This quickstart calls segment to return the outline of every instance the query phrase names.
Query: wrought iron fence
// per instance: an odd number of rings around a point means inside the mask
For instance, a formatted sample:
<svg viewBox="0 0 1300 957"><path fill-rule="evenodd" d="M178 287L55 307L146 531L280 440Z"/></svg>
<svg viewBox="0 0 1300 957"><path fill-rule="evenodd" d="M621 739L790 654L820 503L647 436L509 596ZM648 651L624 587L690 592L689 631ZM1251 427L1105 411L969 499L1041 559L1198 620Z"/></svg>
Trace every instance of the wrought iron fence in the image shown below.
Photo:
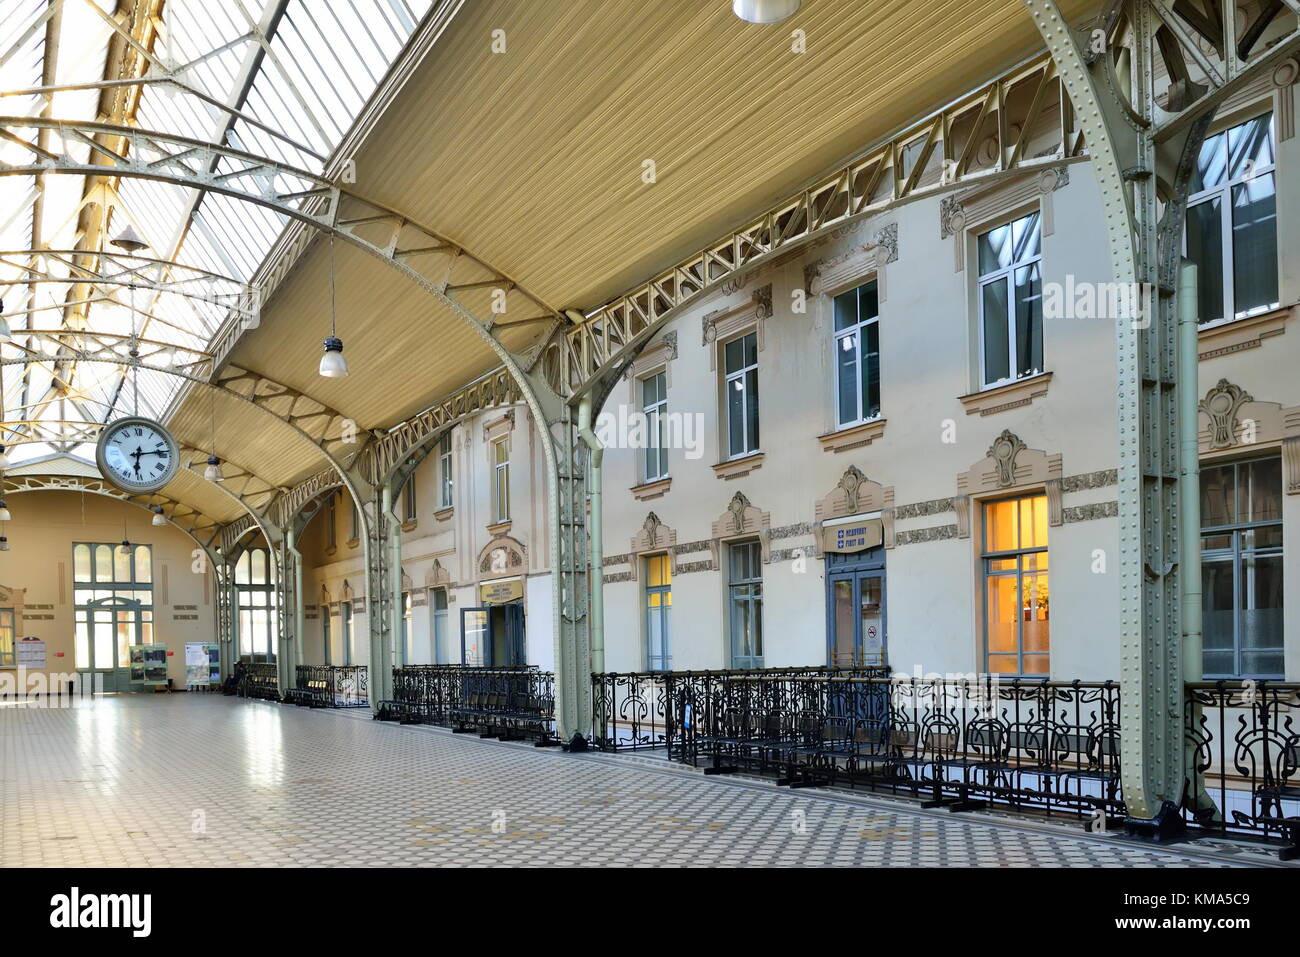
<svg viewBox="0 0 1300 957"><path fill-rule="evenodd" d="M249 697L275 701L281 700L278 685L278 666L273 663L236 662L234 673L236 694L242 697Z"/></svg>
<svg viewBox="0 0 1300 957"><path fill-rule="evenodd" d="M350 665L341 666L329 665L298 665L295 669L295 686L285 691L282 698L285 702L300 705L331 708L359 708L368 707L368 670L366 666Z"/></svg>
<svg viewBox="0 0 1300 957"><path fill-rule="evenodd" d="M488 668L459 665L411 665L394 669L394 699L380 702L376 717L382 720L440 725L461 733L477 733L482 737L495 737L505 740L532 739L540 746L556 745L554 675L531 666L508 668Z"/></svg>
<svg viewBox="0 0 1300 957"><path fill-rule="evenodd" d="M1212 833L1240 833L1271 839L1284 838L1288 845L1283 858L1297 857L1300 840L1300 726L1300 685L1260 680L1188 684L1185 717L1186 741L1194 756L1195 780L1184 814L1189 823Z"/></svg>

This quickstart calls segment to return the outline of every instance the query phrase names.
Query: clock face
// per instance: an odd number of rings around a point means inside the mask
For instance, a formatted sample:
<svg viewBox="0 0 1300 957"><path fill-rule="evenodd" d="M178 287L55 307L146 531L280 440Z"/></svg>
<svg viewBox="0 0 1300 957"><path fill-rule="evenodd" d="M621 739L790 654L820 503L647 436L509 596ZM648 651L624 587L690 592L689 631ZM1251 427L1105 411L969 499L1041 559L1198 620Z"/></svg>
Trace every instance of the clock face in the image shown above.
<svg viewBox="0 0 1300 957"><path fill-rule="evenodd" d="M108 424L100 434L96 454L97 463L104 477L120 489L131 492L150 492L159 490L173 479L179 467L179 455L176 442L166 428L151 420L140 417L124 417Z"/></svg>

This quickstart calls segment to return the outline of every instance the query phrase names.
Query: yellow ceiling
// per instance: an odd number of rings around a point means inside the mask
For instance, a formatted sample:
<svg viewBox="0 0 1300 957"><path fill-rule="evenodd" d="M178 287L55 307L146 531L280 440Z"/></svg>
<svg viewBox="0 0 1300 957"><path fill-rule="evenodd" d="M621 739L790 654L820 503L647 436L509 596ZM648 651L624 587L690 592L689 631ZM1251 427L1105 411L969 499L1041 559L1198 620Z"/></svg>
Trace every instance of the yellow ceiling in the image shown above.
<svg viewBox="0 0 1300 957"><path fill-rule="evenodd" d="M741 23L724 0L586 0L582 3L481 0L465 5L356 153L356 190L447 236L557 308L592 308L685 256L842 161L1042 48L1021 0L804 0L801 11L782 25L763 27ZM383 263L337 243L338 326L353 374L342 380L324 380L315 371L328 325L328 243L317 242L266 306L260 327L247 334L231 360L303 391L355 419L362 429L393 425L497 364L485 346L426 294ZM217 450L282 485L302 478L325 464L309 447L273 434L251 417L229 409ZM198 389L172 423L183 440L206 446L208 397ZM1067 16L1078 19L1097 9L1099 0L1062 0ZM793 30L805 31L806 53L791 52ZM641 182L645 160L655 161L657 182ZM505 53L492 53L494 30L505 30Z"/></svg>

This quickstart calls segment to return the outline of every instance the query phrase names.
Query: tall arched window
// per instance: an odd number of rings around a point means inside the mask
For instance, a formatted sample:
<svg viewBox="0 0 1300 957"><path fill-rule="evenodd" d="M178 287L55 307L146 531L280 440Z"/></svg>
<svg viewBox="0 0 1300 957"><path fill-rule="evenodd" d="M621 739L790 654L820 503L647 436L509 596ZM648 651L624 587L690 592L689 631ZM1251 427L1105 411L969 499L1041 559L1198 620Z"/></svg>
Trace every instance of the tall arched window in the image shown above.
<svg viewBox="0 0 1300 957"><path fill-rule="evenodd" d="M274 566L266 547L253 547L242 553L237 562L235 575L238 606L239 655L254 661L275 661L278 651L278 624L274 578Z"/></svg>

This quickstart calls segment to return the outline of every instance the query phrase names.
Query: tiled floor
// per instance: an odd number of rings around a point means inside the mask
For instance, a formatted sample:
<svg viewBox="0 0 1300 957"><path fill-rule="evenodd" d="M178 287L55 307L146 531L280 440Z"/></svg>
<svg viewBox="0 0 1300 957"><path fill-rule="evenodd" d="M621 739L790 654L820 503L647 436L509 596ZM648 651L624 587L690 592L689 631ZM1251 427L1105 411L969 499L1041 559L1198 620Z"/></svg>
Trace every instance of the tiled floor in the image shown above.
<svg viewBox="0 0 1300 957"><path fill-rule="evenodd" d="M205 694L105 697L72 709L0 708L0 864L5 866L674 865L1012 865L1116 867L1228 865L1269 862L1264 854L1188 846L1156 850L1053 825L1022 825L988 816L925 812L903 803L811 791L790 791L746 780L707 778L654 757L580 756L370 721L366 713L323 712Z"/></svg>

